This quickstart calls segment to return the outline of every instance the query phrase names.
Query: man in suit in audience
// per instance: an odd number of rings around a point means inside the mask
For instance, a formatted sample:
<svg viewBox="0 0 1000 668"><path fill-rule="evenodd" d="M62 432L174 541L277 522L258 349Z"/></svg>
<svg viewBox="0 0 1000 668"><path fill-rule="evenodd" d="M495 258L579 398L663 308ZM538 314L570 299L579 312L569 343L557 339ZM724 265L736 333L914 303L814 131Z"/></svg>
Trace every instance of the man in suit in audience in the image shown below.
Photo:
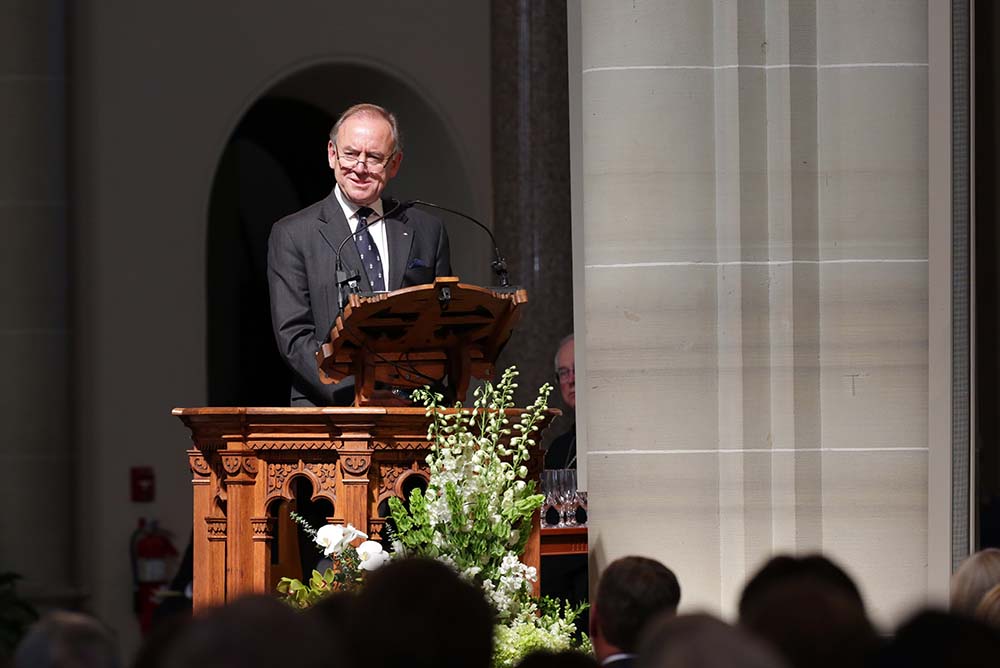
<svg viewBox="0 0 1000 668"><path fill-rule="evenodd" d="M616 668L630 668L634 667L639 638L644 626L653 619L662 615L676 613L681 594L680 586L674 573L660 562L639 556L627 556L612 562L601 575L596 598L592 605L590 617L590 636L596 656L601 665Z"/></svg>
<svg viewBox="0 0 1000 668"><path fill-rule="evenodd" d="M381 198L387 183L398 174L402 158L402 148L396 116L374 104L358 104L345 111L332 129L326 152L337 184L327 198L279 221L272 228L268 244L268 278L273 328L280 352L292 370L291 405L349 405L353 400L353 378L330 386L320 382L315 355L327 337L339 311L335 256L342 243L341 260L347 272L358 275L361 291L386 291L433 282L435 277L451 275L449 240L444 225L438 218L413 208L393 213L396 201ZM365 222L379 218L385 217L364 230Z"/></svg>
<svg viewBox="0 0 1000 668"><path fill-rule="evenodd" d="M588 572L588 558L586 554L571 554L567 555L550 555L541 557L541 595L562 599L574 604L587 602L589 581ZM575 355L574 336L572 332L559 343L554 359L554 369L564 406L571 412L575 411ZM571 414L570 418L574 420L569 429L550 443L545 455L545 469L576 469L577 460L575 416ZM589 611L584 611L577 620L578 630L582 633L587 631ZM558 521L557 511L550 509L549 523Z"/></svg>
<svg viewBox="0 0 1000 668"><path fill-rule="evenodd" d="M575 354L574 335L571 333L559 343L554 361L555 373L564 405L575 414L571 416L573 422L569 429L550 443L545 455L545 469L575 469L577 456L576 447L575 402Z"/></svg>

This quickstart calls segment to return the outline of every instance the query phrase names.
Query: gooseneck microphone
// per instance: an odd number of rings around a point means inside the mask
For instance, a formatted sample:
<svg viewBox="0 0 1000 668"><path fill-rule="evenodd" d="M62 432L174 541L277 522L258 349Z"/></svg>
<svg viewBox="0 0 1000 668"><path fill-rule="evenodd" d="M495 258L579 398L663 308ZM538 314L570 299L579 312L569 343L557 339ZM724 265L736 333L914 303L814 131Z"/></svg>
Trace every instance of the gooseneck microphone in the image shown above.
<svg viewBox="0 0 1000 668"><path fill-rule="evenodd" d="M357 235L376 223L392 215L417 205L424 206L448 212L470 221L485 231L489 236L493 246L495 260L490 264L499 282L500 288L510 288L507 264L497 245L494 235L490 229L481 222L462 212L443 206L421 200L409 200L398 203L380 216L373 216L367 220L366 224L345 237L337 248L335 266L338 296L338 309L342 311L346 301L345 288L348 294L356 294L360 292L359 283L360 275L356 270L349 274L344 267L342 259L342 251L347 242Z"/></svg>
<svg viewBox="0 0 1000 668"><path fill-rule="evenodd" d="M506 260L502 255L497 245L495 237L491 230L481 222L462 212L436 204L421 200L410 200L405 204L408 206L420 205L448 212L468 220L484 230L489 236L493 246L495 260L490 264L498 279L500 287L506 288L510 286Z"/></svg>

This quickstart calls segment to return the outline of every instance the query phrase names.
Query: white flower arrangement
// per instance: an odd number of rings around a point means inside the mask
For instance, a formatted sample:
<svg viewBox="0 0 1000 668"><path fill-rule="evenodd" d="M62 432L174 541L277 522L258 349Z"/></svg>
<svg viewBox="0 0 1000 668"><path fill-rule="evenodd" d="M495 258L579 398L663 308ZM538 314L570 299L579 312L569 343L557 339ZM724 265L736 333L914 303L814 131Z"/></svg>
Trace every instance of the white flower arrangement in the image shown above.
<svg viewBox="0 0 1000 668"><path fill-rule="evenodd" d="M314 542L323 554L335 563L322 573L313 569L310 580L305 583L297 579L285 577L278 582L277 589L293 607L307 608L333 591L353 589L363 583L363 571L374 571L391 559L378 542L367 540L368 536L351 525L329 524L323 526L318 530L314 530L305 519L295 513L291 513L291 518L313 537ZM358 538L366 539L355 548L350 544Z"/></svg>
<svg viewBox="0 0 1000 668"><path fill-rule="evenodd" d="M389 500L398 540L410 554L435 558L446 562L467 579L481 586L497 615L494 664L498 667L514 666L525 654L536 649L589 649L589 641L577 642L573 620L583 611L548 600L539 601L532 594L537 571L520 561L530 533L532 516L542 504L543 496L535 493L536 481L527 480L530 449L536 444L533 438L544 416L551 385L543 385L535 402L524 410L512 425L507 409L512 408L517 370L509 367L495 387L490 382L476 390L473 408L444 411L437 406L443 397L422 389L413 394L423 401L432 420L428 430L431 452L427 459L431 474L426 492L413 491L408 509L398 498Z"/></svg>
<svg viewBox="0 0 1000 668"><path fill-rule="evenodd" d="M344 525L328 524L316 531L314 541L321 549L326 557L342 554L345 548L349 547L351 542L357 538L368 539L367 535L354 528L351 524Z"/></svg>
<svg viewBox="0 0 1000 668"><path fill-rule="evenodd" d="M315 532L297 515L292 517L311 533L323 553L335 561L336 567L321 574L314 570L308 584L284 577L278 587L293 606L308 607L333 590L362 586L363 572L376 569L395 556L417 556L437 559L453 567L463 578L480 586L497 614L494 661L496 668L510 668L533 650L591 649L587 638L577 641L574 620L583 610L549 599L537 599L532 595L537 570L520 561L530 533L532 517L541 505L544 497L535 493L536 481L526 479L533 437L544 417L551 385L543 385L536 400L511 424L516 369L507 368L496 387L488 382L475 391L473 408L440 409L441 396L425 389L413 392L414 398L423 401L431 420L427 435L431 451L427 461L431 473L426 491L414 490L407 506L398 498L390 499L391 516L395 524L391 555L378 542L367 540L352 548L350 542L367 536L350 525L328 525Z"/></svg>

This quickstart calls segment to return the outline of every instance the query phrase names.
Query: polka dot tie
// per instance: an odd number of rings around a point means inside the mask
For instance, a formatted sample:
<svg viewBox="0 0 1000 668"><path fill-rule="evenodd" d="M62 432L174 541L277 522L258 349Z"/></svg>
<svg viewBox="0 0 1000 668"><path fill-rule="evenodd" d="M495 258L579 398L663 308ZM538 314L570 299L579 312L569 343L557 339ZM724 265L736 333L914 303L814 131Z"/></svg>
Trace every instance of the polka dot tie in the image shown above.
<svg viewBox="0 0 1000 668"><path fill-rule="evenodd" d="M372 291L385 291L385 284L383 266L379 252L374 240L368 229L364 227L373 210L367 207L361 207L357 212L358 220L357 231L354 236L355 243L364 267L365 273L367 274Z"/></svg>

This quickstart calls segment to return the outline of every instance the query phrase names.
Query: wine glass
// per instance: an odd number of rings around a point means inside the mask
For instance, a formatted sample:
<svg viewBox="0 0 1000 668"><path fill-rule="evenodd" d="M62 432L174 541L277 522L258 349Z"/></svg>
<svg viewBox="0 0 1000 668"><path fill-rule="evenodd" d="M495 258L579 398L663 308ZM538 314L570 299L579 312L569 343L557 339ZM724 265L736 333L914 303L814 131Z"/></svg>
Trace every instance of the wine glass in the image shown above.
<svg viewBox="0 0 1000 668"><path fill-rule="evenodd" d="M553 509L557 504L557 496L558 478L556 470L548 469L542 471L542 485L543 503L541 509L541 525L544 527L552 527L558 524L550 522L548 516Z"/></svg>
<svg viewBox="0 0 1000 668"><path fill-rule="evenodd" d="M559 526L564 527L576 526L576 507L575 500L577 491L576 486L577 479L575 469L562 469L560 472L562 482L559 493L560 499L560 509L561 517Z"/></svg>

